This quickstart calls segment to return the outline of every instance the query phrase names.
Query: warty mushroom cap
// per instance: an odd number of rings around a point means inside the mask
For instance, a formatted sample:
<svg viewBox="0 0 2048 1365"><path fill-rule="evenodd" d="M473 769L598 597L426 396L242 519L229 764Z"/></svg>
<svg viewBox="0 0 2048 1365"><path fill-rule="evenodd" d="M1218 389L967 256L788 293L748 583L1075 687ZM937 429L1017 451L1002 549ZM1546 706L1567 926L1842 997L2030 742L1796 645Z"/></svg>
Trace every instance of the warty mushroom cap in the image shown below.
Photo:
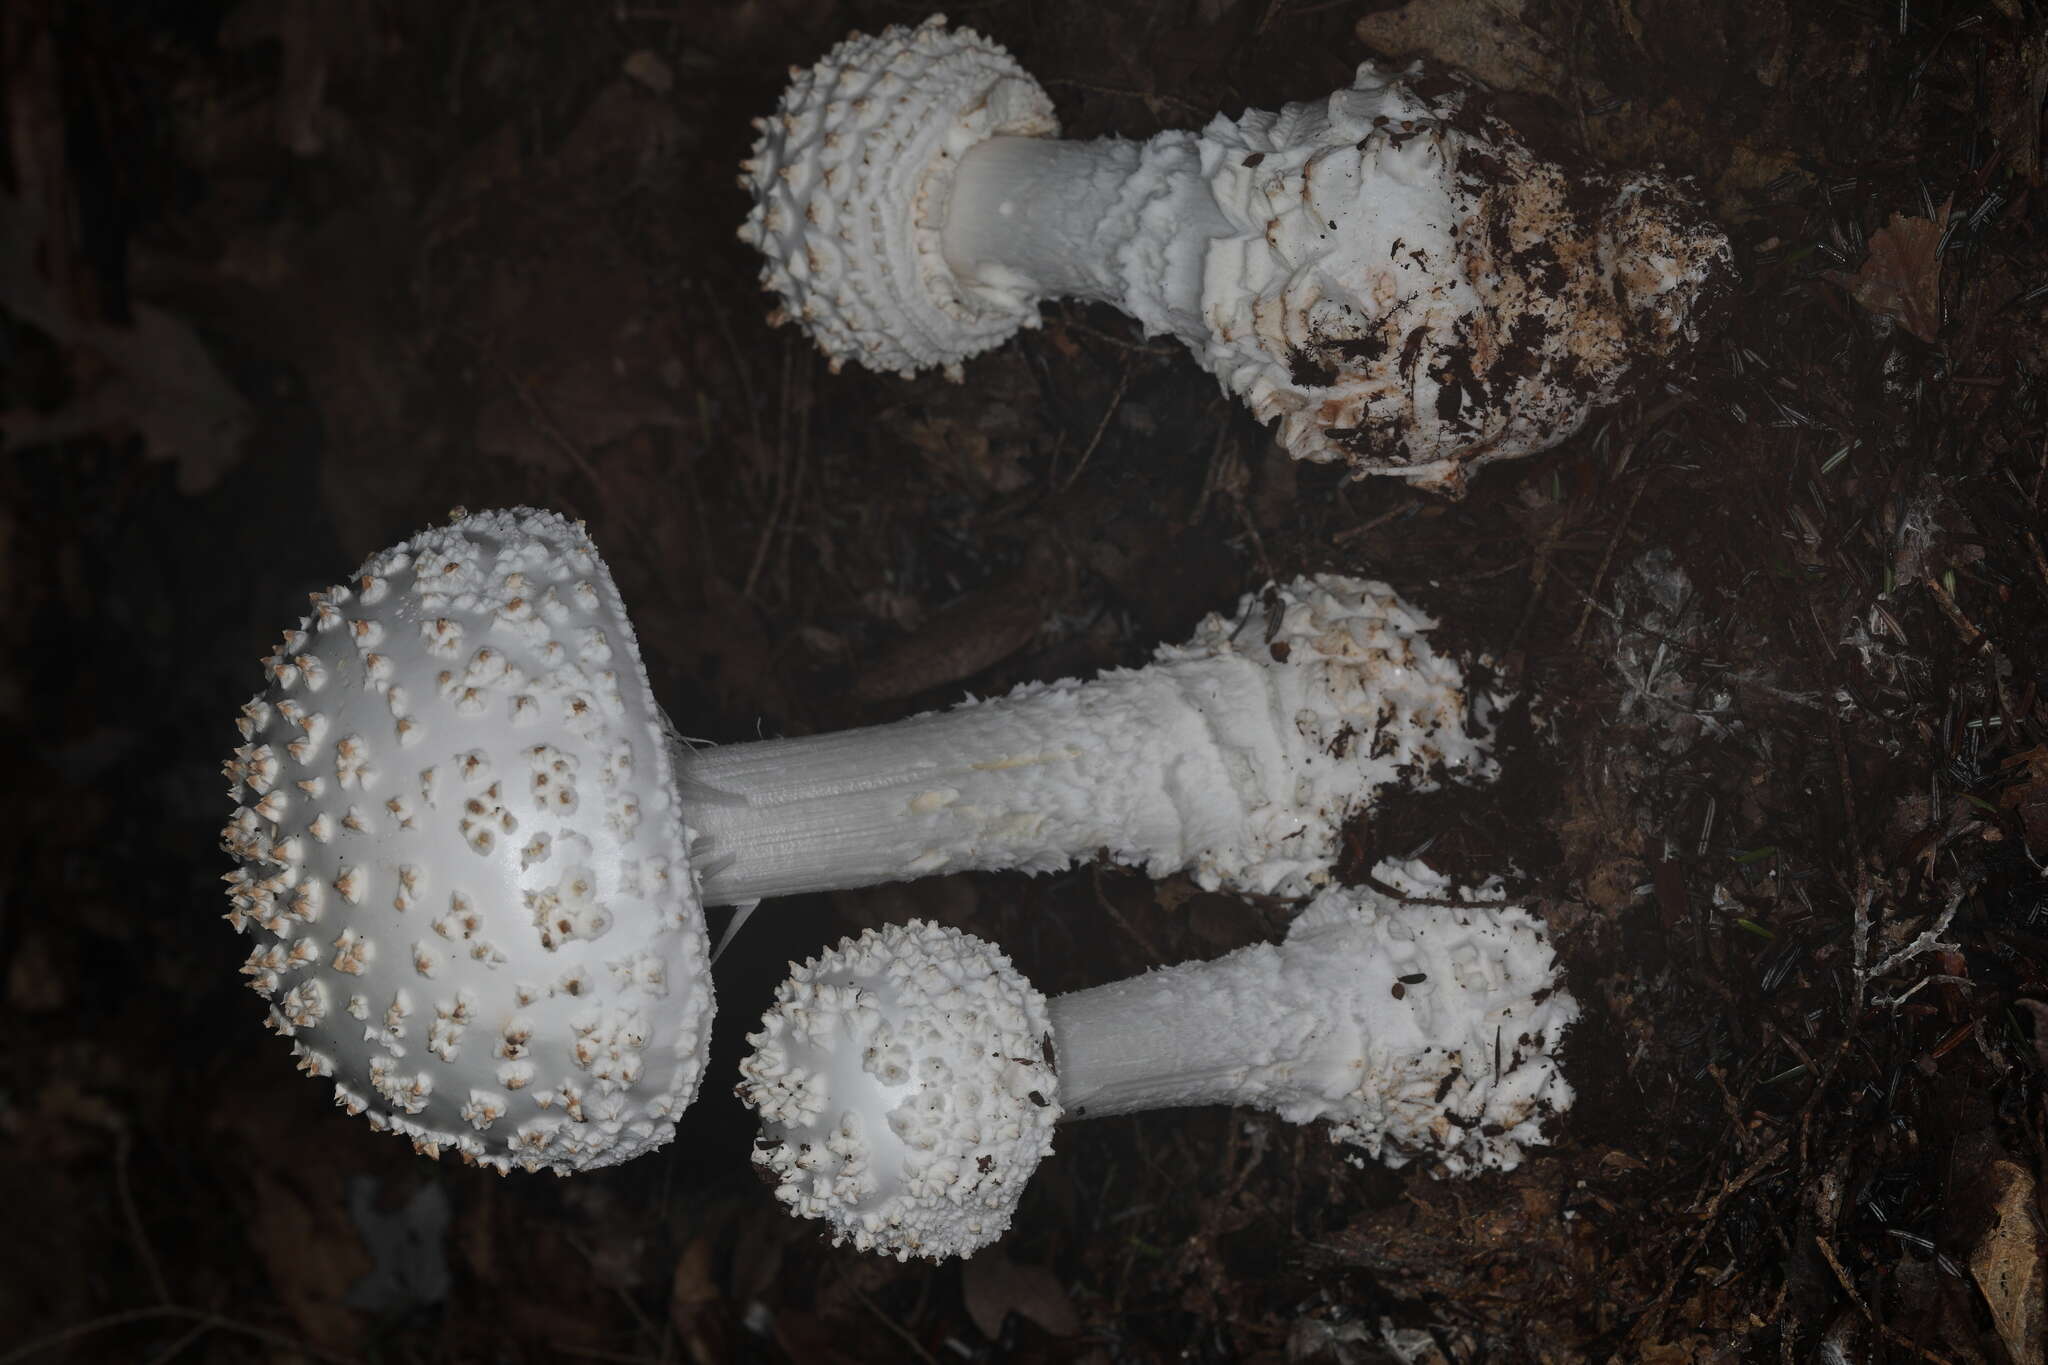
<svg viewBox="0 0 2048 1365"><path fill-rule="evenodd" d="M1060 1113L1045 1000L999 949L958 931L915 920L868 931L793 969L755 1035L738 1090L772 1136L756 1146L754 1161L773 1175L778 1197L801 1216L828 1220L834 1240L905 1259L967 1256L1004 1233L1031 1173L1052 1147L1052 1127Z"/></svg>
<svg viewBox="0 0 2048 1365"><path fill-rule="evenodd" d="M1048 96L1004 48L970 29L949 29L939 14L913 29L893 27L874 37L855 32L811 68L790 68L791 83L773 120L755 120L760 138L739 179L756 201L738 235L768 257L762 280L783 299L786 318L798 319L824 352L834 373L850 358L868 368L905 376L937 364L958 378L960 360L998 346L1038 319L1037 304L976 299L958 287L939 244L951 173L967 150L995 135L1058 136L1059 126Z"/></svg>
<svg viewBox="0 0 2048 1365"><path fill-rule="evenodd" d="M313 609L263 663L270 682L241 709L242 743L225 766L235 807L222 844L241 864L229 874L230 923L257 940L242 969L307 1074L333 1079L336 1103L436 1155L443 1146L503 1173L514 1166L567 1173L621 1162L665 1143L696 1090L706 1059L712 1010L705 932L663 725L617 588L582 526L549 512L518 508L463 517L369 558L351 583L312 594Z"/></svg>

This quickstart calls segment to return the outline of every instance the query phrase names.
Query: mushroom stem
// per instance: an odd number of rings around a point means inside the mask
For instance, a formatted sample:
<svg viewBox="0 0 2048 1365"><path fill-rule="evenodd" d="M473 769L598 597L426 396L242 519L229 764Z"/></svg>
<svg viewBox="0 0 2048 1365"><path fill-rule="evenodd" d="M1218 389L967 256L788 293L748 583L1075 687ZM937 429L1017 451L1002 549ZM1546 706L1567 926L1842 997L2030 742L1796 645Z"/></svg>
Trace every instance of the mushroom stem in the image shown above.
<svg viewBox="0 0 2048 1365"><path fill-rule="evenodd" d="M1566 998L1555 1000L1554 954L1536 921L1489 889L1447 901L1398 901L1371 891L1331 890L1316 899L1278 944L1254 944L1210 961L1183 964L1048 1000L1062 1117L1076 1119L1209 1104L1249 1105L1297 1123L1331 1118L1335 1137L1362 1145L1397 1167L1414 1151L1428 1151L1451 1173L1518 1164L1521 1143L1536 1140L1541 1117L1570 1102L1550 1049L1577 1008ZM1406 895L1443 896L1449 884L1421 864L1387 864L1377 871Z"/></svg>
<svg viewBox="0 0 2048 1365"><path fill-rule="evenodd" d="M1423 631L1429 623L1382 585L1322 575L1245 598L1236 620L1208 617L1187 646L1165 648L1146 669L1113 671L1093 681L1027 685L1008 695L886 725L825 736L764 741L675 754L685 823L695 832L692 856L707 904L719 904L967 870L1050 871L1100 854L1160 876L1186 868L1203 884L1263 893L1306 894L1326 880L1344 819L1390 782L1429 786L1439 768L1483 776L1490 764L1468 724L1463 679L1454 663L1431 652Z"/></svg>
<svg viewBox="0 0 2048 1365"><path fill-rule="evenodd" d="M1225 747L1255 750L1269 764L1283 748L1278 736L1250 732L1271 725L1269 679L1249 660L1231 656L1162 670L1111 675L1084 688L1054 687L885 725L811 738L772 740L678 754L687 822L700 838L693 851L708 904L724 904L971 869L1053 870L1108 848L1114 858L1165 874L1183 867L1196 850L1227 839L1243 818Z"/></svg>
<svg viewBox="0 0 2048 1365"><path fill-rule="evenodd" d="M1532 1020L1546 1017L1539 1005L1551 972L1550 950L1525 914L1491 905L1400 905L1367 896L1381 915L1359 913L1356 892L1331 892L1298 922L1283 943L1251 945L1216 960L1184 964L1053 998L1048 1003L1065 1118L1103 1117L1164 1108L1217 1104L1250 1105L1299 1123L1323 1117L1359 1122L1359 1094L1375 1093L1374 1122L1406 1110L1410 1142L1431 1124L1413 1117L1471 1090L1478 1107L1460 1107L1470 1127L1525 1115L1558 1079L1550 1063L1530 1067ZM1424 894L1441 894L1443 883L1417 864L1381 872ZM1500 1159L1482 1145L1445 1157L1453 1171ZM1486 1063L1483 1076L1460 1075L1476 1059Z"/></svg>
<svg viewBox="0 0 2048 1365"><path fill-rule="evenodd" d="M1333 1002L1387 998L1395 973L1383 962L1335 952L1324 936L1279 946L1259 945L1213 961L1179 965L1049 1000L1062 1103L1068 1118L1103 1117L1171 1107L1247 1103L1284 1111L1287 1097L1308 1077L1326 1075L1359 1054L1364 1043L1358 1014L1332 1009ZM1374 993L1361 979L1374 971L1386 979Z"/></svg>
<svg viewBox="0 0 2048 1365"><path fill-rule="evenodd" d="M956 172L942 237L945 262L965 289L992 306L1027 307L1041 298L1067 296L1111 304L1138 318L1150 333L1168 332L1195 346L1207 335L1201 316L1204 264L1210 241L1233 233L1201 174L1199 147L1193 134L1177 131L1140 143L1113 138L1084 142L1013 136L995 136L966 152Z"/></svg>

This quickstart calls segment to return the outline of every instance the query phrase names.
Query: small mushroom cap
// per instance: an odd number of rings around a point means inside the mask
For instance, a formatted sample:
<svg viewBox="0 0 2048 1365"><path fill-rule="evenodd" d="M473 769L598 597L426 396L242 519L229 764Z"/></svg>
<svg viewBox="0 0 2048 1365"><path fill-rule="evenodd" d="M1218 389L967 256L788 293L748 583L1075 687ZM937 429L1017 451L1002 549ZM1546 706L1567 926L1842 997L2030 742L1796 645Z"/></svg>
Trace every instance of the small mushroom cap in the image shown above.
<svg viewBox="0 0 2048 1365"><path fill-rule="evenodd" d="M903 1259L969 1256L1004 1233L1029 1177L1052 1146L1052 1129L1060 1114L1045 1001L999 949L955 929L914 921L867 932L794 969L750 1041L754 1050L742 1063L739 1096L763 1118L753 1159L776 1184L776 1196L801 1216L826 1220L836 1245L845 1241Z"/></svg>
<svg viewBox="0 0 2048 1365"><path fill-rule="evenodd" d="M892 26L878 36L853 35L809 69L796 71L775 115L759 124L761 133L740 179L756 201L738 235L763 253L762 283L782 300L774 320L796 320L826 354L834 372L850 359L874 370L910 374L933 365L951 368L1038 323L1037 306L965 295L944 259L940 241L955 167L968 150L994 135L1053 136L1059 128L1048 96L1003 47L968 29L949 29L940 14L915 27Z"/></svg>
<svg viewBox="0 0 2048 1365"><path fill-rule="evenodd" d="M242 742L225 766L235 807L222 840L239 865L228 875L231 923L256 941L242 969L308 1074L332 1079L336 1103L436 1155L443 1146L504 1173L513 1166L566 1173L620 1162L667 1142L704 1069L712 1006L704 925L659 712L616 586L581 525L544 511L517 509L463 517L370 558L351 582L313 595L313 609L263 663L269 684L242 708Z"/></svg>

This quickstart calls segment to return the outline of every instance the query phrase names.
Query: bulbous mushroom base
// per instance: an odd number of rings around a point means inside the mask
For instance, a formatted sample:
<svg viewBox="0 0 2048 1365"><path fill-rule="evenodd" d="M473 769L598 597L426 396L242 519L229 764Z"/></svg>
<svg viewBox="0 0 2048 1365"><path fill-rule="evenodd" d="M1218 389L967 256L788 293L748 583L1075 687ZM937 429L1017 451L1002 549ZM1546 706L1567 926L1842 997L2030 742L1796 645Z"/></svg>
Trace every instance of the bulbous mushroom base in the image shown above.
<svg viewBox="0 0 2048 1365"><path fill-rule="evenodd" d="M1701 307L1727 290L1732 258L1728 240L1689 191L1667 177L1545 161L1493 112L1485 90L1462 78L1430 78L1417 67L1396 75L1363 63L1352 87L1315 102L1215 121L1201 135L1208 184L1235 234L1210 242L1202 307L1208 335L1185 339L1228 390L1246 402L1297 459L1347 462L1356 473L1390 475L1455 494L1477 467L1553 447L1579 430L1594 410L1616 397L1630 372L1695 340Z"/></svg>

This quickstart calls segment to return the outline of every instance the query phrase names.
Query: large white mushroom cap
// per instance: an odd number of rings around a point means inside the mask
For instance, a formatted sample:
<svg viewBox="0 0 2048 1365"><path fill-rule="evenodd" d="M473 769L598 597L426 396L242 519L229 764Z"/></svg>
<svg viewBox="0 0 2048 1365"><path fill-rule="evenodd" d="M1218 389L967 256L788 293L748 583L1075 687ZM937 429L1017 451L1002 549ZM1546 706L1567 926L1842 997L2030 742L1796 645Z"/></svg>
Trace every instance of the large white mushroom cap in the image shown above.
<svg viewBox="0 0 2048 1365"><path fill-rule="evenodd" d="M915 921L868 932L794 969L750 1042L755 1049L742 1064L741 1097L761 1114L764 1132L753 1158L777 1183L777 1196L801 1216L827 1220L835 1238L899 1258L967 1256L1001 1236L1032 1173L1052 1148L1052 1128L1060 1114L1045 999L992 945L949 928Z"/></svg>
<svg viewBox="0 0 2048 1365"><path fill-rule="evenodd" d="M270 683L241 710L242 743L225 767L236 806L222 840L241 865L228 875L231 923L257 940L242 969L308 1074L333 1079L335 1102L435 1154L444 1146L502 1173L514 1165L566 1173L621 1162L667 1142L704 1069L712 1006L704 927L660 715L617 589L582 526L551 513L520 509L464 517L368 559L352 583L312 595L313 609L264 662Z"/></svg>

